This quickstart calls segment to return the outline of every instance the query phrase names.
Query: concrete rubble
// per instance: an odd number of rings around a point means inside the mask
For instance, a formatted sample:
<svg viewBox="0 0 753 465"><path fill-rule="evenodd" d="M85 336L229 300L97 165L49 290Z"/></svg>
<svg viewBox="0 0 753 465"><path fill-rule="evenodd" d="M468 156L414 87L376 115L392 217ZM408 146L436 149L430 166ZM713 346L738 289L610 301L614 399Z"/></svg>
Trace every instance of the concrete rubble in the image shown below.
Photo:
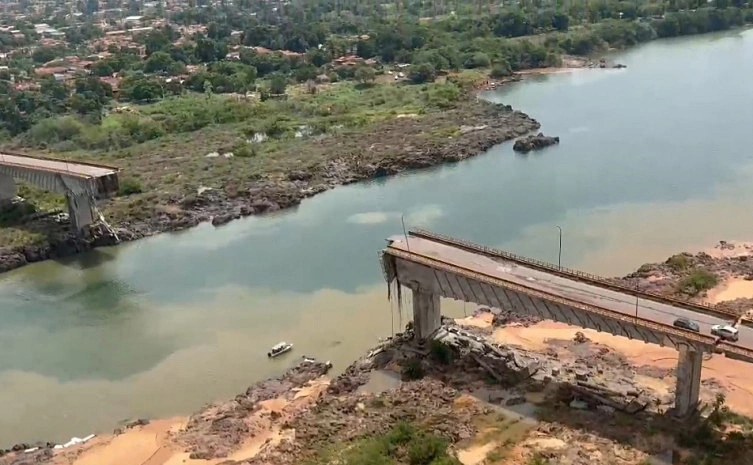
<svg viewBox="0 0 753 465"><path fill-rule="evenodd" d="M566 360L555 351L544 354L534 354L526 350L509 347L501 347L470 331L453 326L443 325L432 337L458 352L460 359L456 363L472 360L501 385L508 387L526 384L529 389L538 390L548 385L557 384L559 399L568 405L575 400L575 408L597 409L602 412L620 411L633 414L651 407L669 408L672 399L641 387L634 378L634 373L627 362L606 348L593 344L582 335L564 346L565 351L574 348L573 360Z"/></svg>

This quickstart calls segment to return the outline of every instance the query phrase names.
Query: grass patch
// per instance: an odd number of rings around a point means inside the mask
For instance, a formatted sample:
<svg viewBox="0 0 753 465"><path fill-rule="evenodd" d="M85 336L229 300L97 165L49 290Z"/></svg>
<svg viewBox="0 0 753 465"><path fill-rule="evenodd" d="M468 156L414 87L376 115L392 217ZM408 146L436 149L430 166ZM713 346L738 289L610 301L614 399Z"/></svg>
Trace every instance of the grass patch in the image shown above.
<svg viewBox="0 0 753 465"><path fill-rule="evenodd" d="M461 465L458 459L448 453L449 442L441 437L427 432L409 423L401 422L396 425L386 434L361 439L351 444L343 445L323 452L307 465L323 465L336 463L340 465Z"/></svg>

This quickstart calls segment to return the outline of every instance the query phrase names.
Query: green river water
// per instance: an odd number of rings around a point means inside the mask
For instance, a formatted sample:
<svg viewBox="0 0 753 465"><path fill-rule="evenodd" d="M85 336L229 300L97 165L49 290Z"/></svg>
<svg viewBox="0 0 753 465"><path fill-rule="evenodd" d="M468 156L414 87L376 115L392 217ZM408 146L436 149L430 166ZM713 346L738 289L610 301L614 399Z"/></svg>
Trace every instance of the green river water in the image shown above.
<svg viewBox="0 0 753 465"><path fill-rule="evenodd" d="M341 369L401 322L389 302L376 257L386 237L401 232L401 213L409 226L421 226L556 263L558 224L563 230L563 265L606 275L626 274L645 262L661 260L678 251L707 247L719 240L750 239L753 234L753 182L753 152L749 146L753 127L753 31L650 43L614 57L629 66L622 70L587 70L532 79L485 95L490 99L510 104L538 119L545 134L561 136L561 145L526 156L515 155L508 143L463 163L337 189L305 201L299 208L278 215L240 220L216 230L207 224L179 234L165 235L90 253L69 260L34 264L0 277L0 446L39 439L60 441L98 431L109 431L123 418L164 416L189 413L208 401L230 397L253 382L283 370L294 358L304 354L332 360ZM268 361L265 351L280 340L293 341L297 348L287 359ZM464 305L448 302L444 310L462 316Z"/></svg>

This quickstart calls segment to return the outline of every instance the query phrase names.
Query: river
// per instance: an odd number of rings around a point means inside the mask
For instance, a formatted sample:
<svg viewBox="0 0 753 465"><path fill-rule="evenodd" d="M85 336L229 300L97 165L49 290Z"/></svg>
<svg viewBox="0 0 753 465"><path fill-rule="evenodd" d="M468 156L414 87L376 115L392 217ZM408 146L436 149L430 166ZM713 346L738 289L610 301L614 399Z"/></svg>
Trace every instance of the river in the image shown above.
<svg viewBox="0 0 753 465"><path fill-rule="evenodd" d="M559 225L563 231L562 265L607 275L623 275L645 262L660 260L675 252L706 247L721 239L751 239L753 188L753 156L749 140L753 125L753 31L650 43L614 57L629 67L622 70L589 70L539 77L487 94L487 98L508 103L540 120L544 133L562 137L560 146L519 157L507 143L466 162L384 180L339 188L307 200L295 210L267 217L242 219L217 229L208 225L89 253L69 260L31 265L0 276L0 438L2 445L41 439L58 441L112 428L121 419L185 414L214 399L231 397L250 383L281 371L293 358L305 354L331 360L341 369L405 320L389 302L376 257L386 237L401 232L401 214L408 226L421 226L556 263ZM297 347L288 359L268 361L265 351L278 340L291 340ZM444 310L458 316L471 308L447 301Z"/></svg>

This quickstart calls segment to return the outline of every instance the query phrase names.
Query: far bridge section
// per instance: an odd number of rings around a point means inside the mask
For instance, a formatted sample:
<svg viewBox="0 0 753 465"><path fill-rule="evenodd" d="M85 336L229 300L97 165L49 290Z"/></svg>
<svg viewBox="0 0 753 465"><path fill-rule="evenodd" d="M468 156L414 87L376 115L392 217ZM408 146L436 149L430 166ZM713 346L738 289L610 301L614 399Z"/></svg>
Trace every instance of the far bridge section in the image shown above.
<svg viewBox="0 0 753 465"><path fill-rule="evenodd" d="M429 337L441 325L440 296L470 302L592 329L663 346L669 346L679 350L675 412L682 416L694 410L698 403L703 352L723 353L731 358L753 363L753 328L741 327L739 341L732 343L722 342L710 334L710 327L715 324L727 324L735 320L734 316L723 313L715 313L714 309L647 294L642 294L593 277L584 277L552 265L467 243L424 231L412 231L409 235L393 236L380 258L387 283L410 288L413 294L413 318L416 337L423 339ZM702 330L698 333L674 327L672 322L680 316L696 321Z"/></svg>
<svg viewBox="0 0 753 465"><path fill-rule="evenodd" d="M22 181L46 190L64 195L67 202L71 225L78 231L102 218L96 208L96 200L110 197L116 194L119 187L118 168L98 164L37 157L6 152L0 154L0 203L16 198L16 181Z"/></svg>

